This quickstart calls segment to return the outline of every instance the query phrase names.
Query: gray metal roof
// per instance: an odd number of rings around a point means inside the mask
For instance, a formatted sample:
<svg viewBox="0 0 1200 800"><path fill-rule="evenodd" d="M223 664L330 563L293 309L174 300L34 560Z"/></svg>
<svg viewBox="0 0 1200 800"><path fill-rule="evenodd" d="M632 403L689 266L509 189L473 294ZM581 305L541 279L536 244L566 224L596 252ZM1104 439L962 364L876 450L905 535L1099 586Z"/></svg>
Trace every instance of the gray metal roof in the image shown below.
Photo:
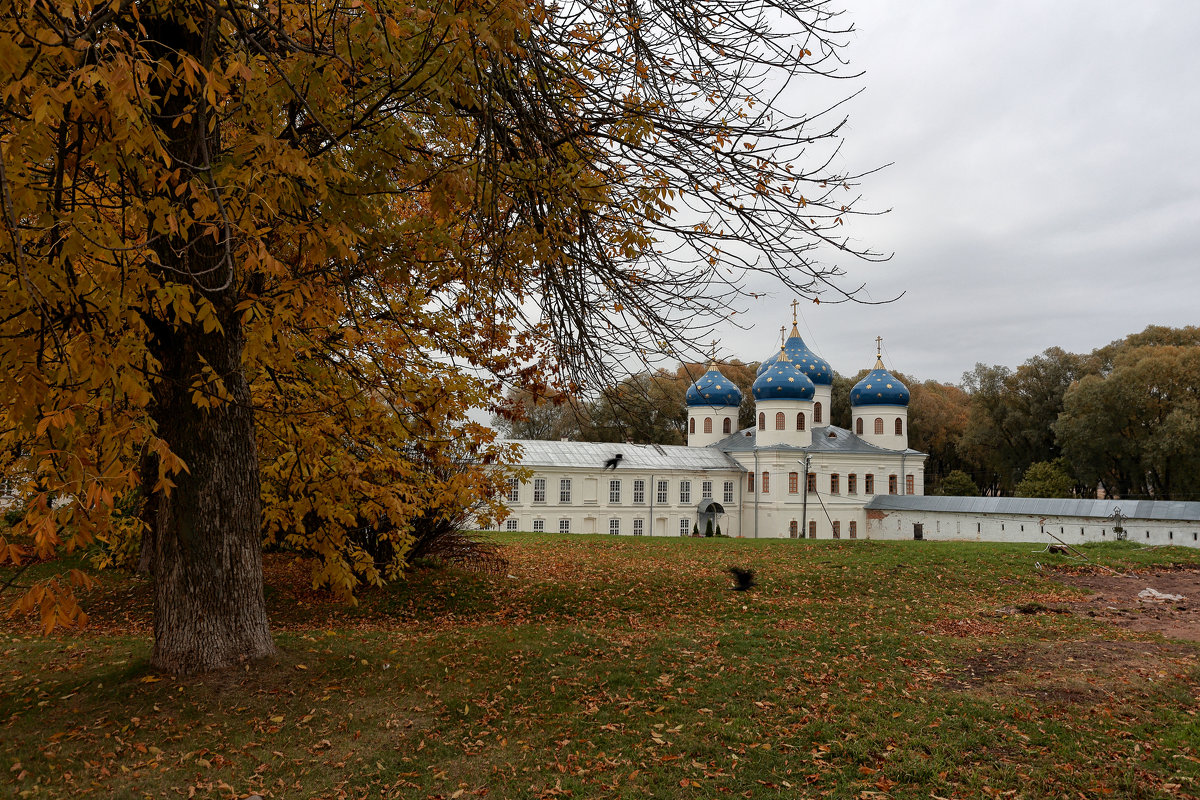
<svg viewBox="0 0 1200 800"><path fill-rule="evenodd" d="M620 443L596 443L565 441L524 440L506 440L521 447L522 454L519 464L525 466L601 469L610 458L620 453L623 457L617 468L618 472L631 469L644 470L677 469L682 470L728 470L745 471L734 459L719 449L673 445L651 445Z"/></svg>
<svg viewBox="0 0 1200 800"><path fill-rule="evenodd" d="M979 514L1042 516L1065 516L1104 519L1111 517L1115 509L1119 508L1123 516L1130 519L1146 519L1192 521L1200 522L1200 502L1135 500L1101 500L1049 498L977 497L951 497L904 495L876 495L866 505L867 510L889 510Z"/></svg>
<svg viewBox="0 0 1200 800"><path fill-rule="evenodd" d="M918 451L910 449L902 451L884 449L867 442L847 429L831 425L824 427L814 428L812 432L812 444L808 447L800 447L792 445L770 445L770 449L787 449L809 453L829 452L890 455L902 452L909 455L924 455ZM756 450L756 430L752 425L708 447L730 452L743 452Z"/></svg>

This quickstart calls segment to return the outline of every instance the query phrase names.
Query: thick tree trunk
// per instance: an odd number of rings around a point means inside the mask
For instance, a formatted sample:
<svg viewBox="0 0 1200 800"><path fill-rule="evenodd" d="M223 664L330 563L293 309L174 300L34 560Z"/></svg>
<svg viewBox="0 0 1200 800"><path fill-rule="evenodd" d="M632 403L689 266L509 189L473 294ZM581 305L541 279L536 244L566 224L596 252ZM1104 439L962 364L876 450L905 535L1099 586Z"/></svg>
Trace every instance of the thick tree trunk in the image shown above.
<svg viewBox="0 0 1200 800"><path fill-rule="evenodd" d="M151 334L151 352L162 367L151 410L159 435L187 466L187 472L171 476L176 486L153 497L154 667L180 675L219 669L272 655L275 651L268 624L263 593L260 492L254 418L249 385L242 360L245 341L237 305L242 295L242 279L231 260L235 245L229 220L216 220L215 230L201 223L154 241L162 283L189 286L198 305L201 297L212 303L220 328L206 332L200 322L180 323L173 308L152 305L146 320ZM163 72L150 80L154 96L163 99L154 123L175 168L165 188L169 202L182 209L196 193L206 197L221 190L211 182L210 167L221 151L221 130L202 88L189 90L177 83L156 85ZM195 56L206 69L214 69L217 18L205 3L147 4L142 17L148 50L179 73L183 56ZM208 409L198 406L193 395L198 387L217 403ZM226 398L213 386L203 386L214 377L223 384Z"/></svg>
<svg viewBox="0 0 1200 800"><path fill-rule="evenodd" d="M158 355L162 360L164 377L159 398L158 433L188 466L188 472L175 476L175 488L158 496L153 558L155 643L153 665L176 675L208 671L270 656L275 652L265 608L262 577L260 489L253 414L249 390L241 362L242 339L235 314L228 315L224 335L180 331ZM223 377L232 400L207 411L192 403L190 381L198 372L200 356Z"/></svg>

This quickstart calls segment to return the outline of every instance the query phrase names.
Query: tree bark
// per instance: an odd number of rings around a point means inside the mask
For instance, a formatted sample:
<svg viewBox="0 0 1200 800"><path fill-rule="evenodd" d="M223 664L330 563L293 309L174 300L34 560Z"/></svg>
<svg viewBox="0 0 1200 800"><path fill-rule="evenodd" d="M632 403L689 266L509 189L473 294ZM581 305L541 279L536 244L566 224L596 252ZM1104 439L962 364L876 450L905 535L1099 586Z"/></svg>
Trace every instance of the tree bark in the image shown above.
<svg viewBox="0 0 1200 800"><path fill-rule="evenodd" d="M245 343L237 302L242 298L242 277L232 261L233 234L228 220L217 220L217 236L199 222L153 242L161 283L189 286L198 305L201 297L212 303L220 327L207 332L199 321L181 322L168 304L152 303L144 318L150 332L150 351L161 367L151 411L159 435L186 465L187 471L171 476L175 486L148 500L155 516L152 526L155 642L152 665L169 673L189 674L220 669L275 654L263 597L260 491L254 416L249 385L242 359ZM208 104L202 86L189 88L168 76L180 73L181 58L194 55L205 68L213 69L217 19L205 3L147 4L142 19L147 50L174 69L154 74L149 83L160 104L154 121L174 168L165 187L170 202L182 208L195 193L220 193L209 172L222 147L218 116ZM194 396L198 386L215 404L202 408ZM219 400L218 380L228 395Z"/></svg>
<svg viewBox="0 0 1200 800"><path fill-rule="evenodd" d="M159 401L158 433L188 466L188 471L175 477L175 488L159 495L153 553L155 647L152 662L155 667L178 675L209 671L271 656L275 651L269 628L263 593L260 488L253 413L248 385L241 362L242 336L234 313L223 319L224 335L179 331L172 346L160 349L164 375ZM232 400L206 411L192 403L189 379L198 373L199 355L222 375Z"/></svg>

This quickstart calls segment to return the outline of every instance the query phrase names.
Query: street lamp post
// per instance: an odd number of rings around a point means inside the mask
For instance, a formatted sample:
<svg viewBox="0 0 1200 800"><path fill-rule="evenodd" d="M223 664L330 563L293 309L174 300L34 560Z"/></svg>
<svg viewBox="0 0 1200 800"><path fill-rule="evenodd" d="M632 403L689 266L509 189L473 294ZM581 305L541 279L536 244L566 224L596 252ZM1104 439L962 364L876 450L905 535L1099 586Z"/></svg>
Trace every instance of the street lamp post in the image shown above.
<svg viewBox="0 0 1200 800"><path fill-rule="evenodd" d="M799 534L799 538L805 538L807 535L807 511L808 479L811 459L810 455L806 454L804 459L799 462L803 467L803 484L804 488L802 498L802 515L801 528Z"/></svg>

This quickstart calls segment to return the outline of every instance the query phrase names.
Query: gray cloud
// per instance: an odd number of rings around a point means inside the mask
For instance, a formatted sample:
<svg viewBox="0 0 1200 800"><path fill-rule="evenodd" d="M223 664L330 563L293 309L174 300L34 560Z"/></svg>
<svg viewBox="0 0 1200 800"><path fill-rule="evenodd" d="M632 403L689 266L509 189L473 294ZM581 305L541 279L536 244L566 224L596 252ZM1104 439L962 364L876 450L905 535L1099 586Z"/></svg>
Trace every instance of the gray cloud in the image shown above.
<svg viewBox="0 0 1200 800"><path fill-rule="evenodd" d="M843 159L851 170L894 164L863 183L865 204L893 210L883 217L855 220L850 231L856 240L895 255L886 265L840 262L852 282L866 282L870 299L905 295L889 306L804 305L806 338L843 374L871 365L875 334L884 335L890 366L921 377L955 381L977 361L1015 365L1052 345L1084 352L1151 324L1196 325L1200 282L1200 81L1200 3L1032 2L979 3L873 0L851 4L847 12L859 30L848 47L853 67L866 70L863 94L850 104ZM749 319L761 320L751 332L722 329L724 353L748 360L763 358L776 346L779 324L790 323L789 297L777 294L750 308Z"/></svg>

